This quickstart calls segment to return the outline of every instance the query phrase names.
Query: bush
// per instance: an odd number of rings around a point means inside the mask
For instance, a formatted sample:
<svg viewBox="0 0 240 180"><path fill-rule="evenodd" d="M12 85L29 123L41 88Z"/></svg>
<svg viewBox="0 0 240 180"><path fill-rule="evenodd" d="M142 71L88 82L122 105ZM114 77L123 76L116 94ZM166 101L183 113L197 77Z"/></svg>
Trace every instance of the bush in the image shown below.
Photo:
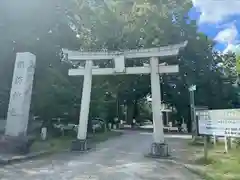
<svg viewBox="0 0 240 180"><path fill-rule="evenodd" d="M197 164L202 165L207 165L212 164L216 162L214 159L209 157L210 158L205 159L204 157L201 157L195 160L196 165Z"/></svg>
<svg viewBox="0 0 240 180"><path fill-rule="evenodd" d="M240 138L236 138L234 142L235 143L237 148L240 147Z"/></svg>

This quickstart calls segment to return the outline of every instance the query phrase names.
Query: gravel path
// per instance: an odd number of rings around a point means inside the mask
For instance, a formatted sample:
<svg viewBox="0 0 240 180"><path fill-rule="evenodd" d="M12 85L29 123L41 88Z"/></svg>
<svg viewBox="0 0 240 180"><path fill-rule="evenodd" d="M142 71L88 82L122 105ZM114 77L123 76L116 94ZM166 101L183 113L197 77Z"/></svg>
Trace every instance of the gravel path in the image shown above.
<svg viewBox="0 0 240 180"><path fill-rule="evenodd" d="M0 179L3 180L89 180L164 180L202 180L200 178L183 167L170 162L160 161L153 159L144 157L144 154L148 152L152 139L151 135L147 133L134 132L128 131L122 136L109 140L98 145L97 146L96 150L85 154L73 153L65 153L59 154L43 159L39 159L12 165L5 166L0 169ZM179 141L175 138L168 138L169 143L175 151L174 153L176 154L177 145Z"/></svg>

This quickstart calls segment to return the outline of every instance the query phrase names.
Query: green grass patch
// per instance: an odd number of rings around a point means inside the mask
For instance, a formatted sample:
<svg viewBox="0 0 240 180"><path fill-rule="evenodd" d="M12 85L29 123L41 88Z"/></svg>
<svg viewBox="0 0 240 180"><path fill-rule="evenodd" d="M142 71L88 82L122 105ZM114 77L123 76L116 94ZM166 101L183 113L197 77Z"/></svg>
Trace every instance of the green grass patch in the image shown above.
<svg viewBox="0 0 240 180"><path fill-rule="evenodd" d="M204 144L204 142L202 141L192 141L188 142L189 145L194 146L203 146Z"/></svg>
<svg viewBox="0 0 240 180"><path fill-rule="evenodd" d="M207 161L203 158L203 154L200 158L196 159L195 163L204 167L204 171L200 174L205 175L206 180L207 179L218 180L240 180L240 150L235 148L228 151L230 152L226 153L223 145L218 145L213 148L209 149L209 153Z"/></svg>
<svg viewBox="0 0 240 180"><path fill-rule="evenodd" d="M96 133L93 135L89 136L90 141L93 142L100 142L108 140L110 138L112 138L118 136L122 134L122 132L112 131L106 131L108 132L100 133Z"/></svg>
<svg viewBox="0 0 240 180"><path fill-rule="evenodd" d="M214 159L210 157L206 159L205 158L201 156L201 157L196 159L195 162L196 164L201 165L207 165L215 163L215 160Z"/></svg>
<svg viewBox="0 0 240 180"><path fill-rule="evenodd" d="M64 136L62 137L54 138L50 138L45 141L38 139L34 142L30 150L31 152L46 151L44 150L51 151L56 151L56 152L67 148L70 147L71 143L73 139L72 137Z"/></svg>
<svg viewBox="0 0 240 180"><path fill-rule="evenodd" d="M57 152L71 147L72 140L76 139L70 136L61 136L63 137L53 138L49 138L49 139L45 141L41 141L40 139L37 139L33 144L30 150L32 152L37 152L45 150L55 152ZM106 132L93 134L88 134L88 140L89 138L91 142L96 143L105 141L109 139L110 138L118 136L122 134L122 132L110 131Z"/></svg>

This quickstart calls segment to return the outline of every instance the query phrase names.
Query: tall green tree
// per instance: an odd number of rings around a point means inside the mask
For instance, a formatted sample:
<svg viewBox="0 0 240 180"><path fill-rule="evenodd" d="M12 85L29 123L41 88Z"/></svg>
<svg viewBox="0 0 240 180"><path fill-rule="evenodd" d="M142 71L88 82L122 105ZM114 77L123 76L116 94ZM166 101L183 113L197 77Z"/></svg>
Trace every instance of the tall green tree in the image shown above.
<svg viewBox="0 0 240 180"><path fill-rule="evenodd" d="M72 21L80 32L79 37L83 39L83 49L88 50L100 50L104 49L111 50L119 50L155 47L178 43L185 40L189 42L184 52L177 58L172 58L161 60L170 63L178 63L180 66L180 72L175 76L163 76L162 81L164 91L163 96L164 101L171 104L177 108L179 116L189 120L189 96L188 87L192 84L197 84L196 101L197 105L203 105L212 108L225 108L232 107L232 101L236 96L231 83L228 83L230 77L224 77L222 70L218 66L225 57L214 52L214 42L208 39L205 35L198 33L196 23L193 21L188 23L187 18L187 13L192 6L191 2L187 1L152 1L125 2L117 1L106 3L99 3L92 6L83 3L73 12L81 18L81 23ZM149 76L126 76L124 77L115 77L107 79L110 85L114 84L123 100L131 107L140 99L150 93ZM132 66L139 65L147 60L142 59L139 61L129 61L127 65ZM92 22L87 21L86 14L92 18ZM86 11L89 13L81 13ZM113 87L112 91L116 91Z"/></svg>
<svg viewBox="0 0 240 180"><path fill-rule="evenodd" d="M132 1L127 2L117 1L106 1L103 3L87 4L86 1L73 1L75 9L70 13L70 19L82 43L82 49L86 51L95 50L120 50L156 47L182 42L186 39L185 30L180 26L190 5L188 1L178 1L178 4L165 1L148 1L140 1L136 2ZM122 101L129 106L131 112L137 104L138 100L146 96L150 91L150 82L149 76L137 76L109 77L105 80L109 81L111 91L118 95ZM135 61L127 61L127 66L138 66L147 61L146 59L142 59ZM133 119L131 114L129 119Z"/></svg>
<svg viewBox="0 0 240 180"><path fill-rule="evenodd" d="M34 88L32 108L33 113L47 119L58 116L62 116L66 112L72 115L70 119L77 120L80 105L82 78L68 77L67 71L72 65L60 62L59 52L62 47L70 49L89 51L107 50L109 51L158 47L177 43L188 40L188 45L178 57L163 58L159 61L180 65L180 72L175 75L164 75L160 78L162 85L164 102L176 107L179 116L189 120L189 96L188 87L192 84L197 84L196 99L196 104L207 106L211 108L225 108L232 107L233 102L236 98L236 92L232 86L233 71L228 67L224 65L224 70L218 66L234 59L230 54L223 56L213 51L214 42L206 38L206 36L197 32L197 26L195 22L187 22L187 13L192 6L191 1L187 0L169 1L164 0L158 1L154 0L124 1L91 1L73 0L69 1L59 0L26 0L14 3L10 1L2 0L0 4L0 84L0 107L2 116L6 115L13 68L16 52L29 51L37 55L37 65ZM139 112L138 106L143 98L150 94L150 79L148 75L138 75L124 76L108 76L94 77L92 96L92 112L93 116L110 112L115 113L113 109L109 110L109 105L106 101L106 93L111 95L109 102L115 99L129 107L129 120ZM141 59L126 62L126 66L140 66L149 60ZM105 62L100 62L100 67L112 67L113 63Z"/></svg>
<svg viewBox="0 0 240 180"><path fill-rule="evenodd" d="M65 11L59 8L60 1L34 0L25 0L17 2L4 0L0 2L0 51L1 55L0 60L0 109L1 117L6 118L13 71L16 52L30 52L36 55L37 61L33 92L33 98L31 110L33 115L39 115L46 119L57 115L61 115L64 111L68 111L72 106L74 97L74 91L75 84L81 88L81 80L78 84L68 78L67 72L68 66L61 64L59 54L61 46L67 46L71 48L79 47L79 43L76 37L76 33L69 27Z"/></svg>

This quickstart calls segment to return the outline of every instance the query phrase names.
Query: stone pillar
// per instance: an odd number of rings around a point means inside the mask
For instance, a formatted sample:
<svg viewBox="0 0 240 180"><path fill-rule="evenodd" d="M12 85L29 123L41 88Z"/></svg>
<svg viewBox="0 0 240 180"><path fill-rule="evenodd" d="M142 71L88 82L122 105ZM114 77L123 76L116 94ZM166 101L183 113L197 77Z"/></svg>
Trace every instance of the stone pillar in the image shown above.
<svg viewBox="0 0 240 180"><path fill-rule="evenodd" d="M81 103L80 115L79 119L78 132L77 136L77 140L73 141L72 148L72 150L79 151L85 151L88 149L87 144L87 138L86 140L87 134L87 129L89 112L90 104L91 91L92 83L92 70L93 62L91 61L86 61L85 68L84 80L83 87Z"/></svg>
<svg viewBox="0 0 240 180"><path fill-rule="evenodd" d="M150 59L151 71L151 82L152 102L153 122L154 129L153 132L153 139L154 141L151 147L151 149L150 154L155 157L164 157L168 156L168 147L164 140L163 123L161 108L161 92L159 75L158 68L159 62L158 64L158 59L157 57L153 57Z"/></svg>
<svg viewBox="0 0 240 180"><path fill-rule="evenodd" d="M29 117L29 113L31 100L32 91L32 87L34 75L36 59L35 55L32 54L27 52L23 52L25 53L17 53L14 71L11 91L9 104L7 116L7 120L5 130L5 135L12 136L17 136L26 135L27 131Z"/></svg>
<svg viewBox="0 0 240 180"><path fill-rule="evenodd" d="M33 79L34 77L36 59L35 55L28 52L24 52L22 53L17 53L13 76L11 92L10 93L10 98L5 129L5 134L0 137L0 152L14 153L18 153L22 154L28 153L31 145L32 145L34 139L27 136L27 130L29 118L29 114L31 99Z"/></svg>

